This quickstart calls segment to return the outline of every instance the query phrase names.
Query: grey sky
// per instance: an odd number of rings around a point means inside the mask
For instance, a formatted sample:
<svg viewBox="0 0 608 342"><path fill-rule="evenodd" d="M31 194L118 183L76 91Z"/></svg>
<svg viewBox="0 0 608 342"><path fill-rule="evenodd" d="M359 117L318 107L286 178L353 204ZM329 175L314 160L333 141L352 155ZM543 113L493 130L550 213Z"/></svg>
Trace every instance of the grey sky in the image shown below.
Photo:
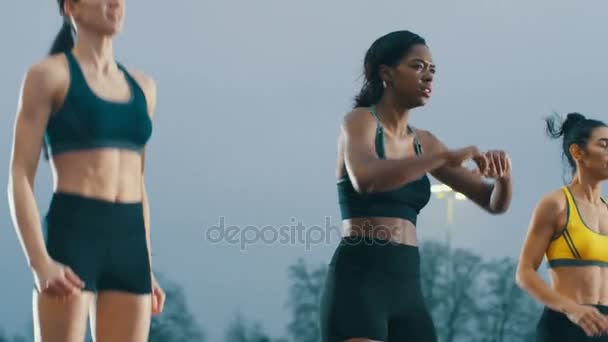
<svg viewBox="0 0 608 342"><path fill-rule="evenodd" d="M289 225L291 217L306 225L323 225L327 215L335 226L339 221L334 175L338 124L360 86L359 78L364 52L374 39L395 29L410 29L426 37L438 67L433 98L428 106L413 113L413 125L430 130L452 147L476 144L482 149L503 148L511 154L514 166L515 197L510 211L502 216L489 216L466 201L457 203L455 245L472 248L488 257L517 256L533 206L541 195L563 184L559 144L544 137L542 117L554 110L564 113L574 111L606 119L605 62L608 58L605 22L608 4L601 1L530 1L520 0L426 1L422 2L345 0L331 1L193 1L164 1L127 1L126 29L116 42L117 57L126 65L149 73L158 81L159 97L153 138L148 152L147 181L151 205L155 268L184 286L192 308L212 341L219 341L228 322L237 311L260 321L273 334L282 334L289 315L284 306L287 296L287 267L301 256L314 265L327 261L336 245L338 236L307 251L302 244L257 244L241 252L238 246L206 242L205 231L225 216L228 225ZM0 179L6 180L14 116L21 77L29 65L44 56L60 24L55 1L7 1L2 7L0 25L3 60L0 67L0 161L6 166L0 170ZM31 278L4 204L0 209L2 233L0 240L0 269L3 280L0 325L11 331L21 330L31 312ZM434 199L419 220L420 239L444 238L445 204ZM43 162L38 171L36 192L42 212L46 211L51 190L49 166Z"/></svg>

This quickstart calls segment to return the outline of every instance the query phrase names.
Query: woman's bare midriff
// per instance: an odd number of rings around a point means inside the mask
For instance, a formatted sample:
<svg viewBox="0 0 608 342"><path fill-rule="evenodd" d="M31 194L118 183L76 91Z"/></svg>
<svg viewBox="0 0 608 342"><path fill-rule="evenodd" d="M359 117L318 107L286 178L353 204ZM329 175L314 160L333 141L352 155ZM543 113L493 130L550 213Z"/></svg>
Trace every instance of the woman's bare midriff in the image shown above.
<svg viewBox="0 0 608 342"><path fill-rule="evenodd" d="M580 304L608 305L608 268L597 266L564 266L550 269L550 273L554 290L563 295Z"/></svg>
<svg viewBox="0 0 608 342"><path fill-rule="evenodd" d="M54 190L58 192L65 192L80 195L86 197L121 203L138 202L142 200L142 182L141 155L134 151L109 149L102 149L67 152L53 157L52 165L54 169Z"/></svg>
<svg viewBox="0 0 608 342"><path fill-rule="evenodd" d="M362 218L348 219L343 221L343 231L345 236L360 236L371 237L390 241L406 245L417 246L416 228L413 223L405 219L397 218L382 217L380 218Z"/></svg>

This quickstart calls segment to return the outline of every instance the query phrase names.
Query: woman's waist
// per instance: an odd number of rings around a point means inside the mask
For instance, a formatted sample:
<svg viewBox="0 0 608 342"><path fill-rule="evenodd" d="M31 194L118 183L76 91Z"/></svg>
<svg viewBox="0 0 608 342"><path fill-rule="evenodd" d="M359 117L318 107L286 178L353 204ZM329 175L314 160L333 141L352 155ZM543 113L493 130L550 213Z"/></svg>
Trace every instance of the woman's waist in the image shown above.
<svg viewBox="0 0 608 342"><path fill-rule="evenodd" d="M416 230L415 224L405 219L390 217L372 217L368 218L355 218L343 220L343 225L344 236L363 237L374 238L383 241L385 240L405 245L416 246L418 245Z"/></svg>
<svg viewBox="0 0 608 342"><path fill-rule="evenodd" d="M119 204L129 204L142 202L142 196L141 185L135 187L133 183L122 185L111 184L96 182L76 182L70 181L68 182L58 183L54 190L54 193L73 194L85 198L94 199L107 202Z"/></svg>
<svg viewBox="0 0 608 342"><path fill-rule="evenodd" d="M552 282L552 288L557 292L580 304L591 304L608 305L608 275L606 272L608 269L604 269L598 266L573 266L569 267L563 267L556 272L555 268L551 273Z"/></svg>
<svg viewBox="0 0 608 342"><path fill-rule="evenodd" d="M89 189L100 189L98 191L103 191L118 192L123 189L127 189L130 187L136 188L140 187L142 176L141 157L137 154L126 151L122 151L102 149L87 150L72 152L54 156L52 161L57 188L66 188L72 190L83 189L83 191Z"/></svg>
<svg viewBox="0 0 608 342"><path fill-rule="evenodd" d="M54 191L80 195L84 197L100 199L112 202L127 203L142 201L142 180L141 171L135 172L130 170L126 171L120 171L100 169L96 170L87 170L75 168L74 170L70 170L58 171L57 173Z"/></svg>
<svg viewBox="0 0 608 342"><path fill-rule="evenodd" d="M417 246L407 245L388 240L372 237L352 235L343 237L335 251L329 265L339 271L343 271L354 270L358 272L392 275L398 277L418 277L420 273L420 261L419 250Z"/></svg>

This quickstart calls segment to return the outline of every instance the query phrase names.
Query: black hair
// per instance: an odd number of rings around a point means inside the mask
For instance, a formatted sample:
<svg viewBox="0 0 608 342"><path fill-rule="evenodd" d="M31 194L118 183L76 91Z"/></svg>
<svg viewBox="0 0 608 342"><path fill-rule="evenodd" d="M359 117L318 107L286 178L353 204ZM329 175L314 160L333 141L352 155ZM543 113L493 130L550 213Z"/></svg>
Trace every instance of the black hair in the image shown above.
<svg viewBox="0 0 608 342"><path fill-rule="evenodd" d="M556 139L562 138L562 146L563 152L571 168L573 173L576 171L576 164L568 148L573 144L577 144L582 149L586 148L589 139L596 128L608 126L603 122L598 120L585 118L585 116L579 113L574 112L567 114L566 119L562 121L560 117L556 114L545 119L546 125L546 131L549 137Z"/></svg>
<svg viewBox="0 0 608 342"><path fill-rule="evenodd" d="M364 83L360 92L355 98L355 107L368 107L378 102L383 94L384 88L380 77L379 70L381 65L386 65L390 67L394 67L398 65L406 54L410 51L412 47L419 44L426 45L425 39L410 31L402 30L389 33L377 39L366 52L364 60Z"/></svg>
<svg viewBox="0 0 608 342"><path fill-rule="evenodd" d="M63 19L63 23L53 42L49 51L49 55L52 55L65 52L70 50L74 47L75 43L74 34L75 36L75 31L71 24L69 19L65 16L64 9L65 0L58 0L59 11ZM43 141L43 149L44 157L47 161L49 158L49 154L48 154L46 141ZM68 2L73 0L67 0Z"/></svg>
<svg viewBox="0 0 608 342"><path fill-rule="evenodd" d="M73 48L75 43L74 38L74 31L69 19L65 17L65 14L63 10L64 6L65 0L58 0L60 14L64 17L63 24L54 41L49 51L49 55L60 53L67 51Z"/></svg>

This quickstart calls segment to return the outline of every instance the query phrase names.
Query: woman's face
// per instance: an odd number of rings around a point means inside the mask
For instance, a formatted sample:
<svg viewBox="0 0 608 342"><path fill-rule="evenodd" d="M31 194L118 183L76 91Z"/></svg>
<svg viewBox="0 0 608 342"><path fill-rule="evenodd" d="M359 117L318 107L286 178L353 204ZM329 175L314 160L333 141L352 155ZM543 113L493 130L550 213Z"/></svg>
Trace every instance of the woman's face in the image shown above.
<svg viewBox="0 0 608 342"><path fill-rule="evenodd" d="M403 99L409 108L419 107L425 105L430 98L432 91L432 83L435 72L435 67L432 56L428 47L422 44L419 44L412 47L396 67L385 69L383 79L387 84L387 88L395 92L396 98Z"/></svg>
<svg viewBox="0 0 608 342"><path fill-rule="evenodd" d="M608 179L608 127L599 127L593 130L584 149L577 149L571 150L578 167L585 170L589 173L600 179Z"/></svg>
<svg viewBox="0 0 608 342"><path fill-rule="evenodd" d="M125 13L125 0L66 0L65 5L65 13L73 18L76 22L78 29L83 28L89 31L96 32L105 35L114 35L122 30L124 13Z"/></svg>

